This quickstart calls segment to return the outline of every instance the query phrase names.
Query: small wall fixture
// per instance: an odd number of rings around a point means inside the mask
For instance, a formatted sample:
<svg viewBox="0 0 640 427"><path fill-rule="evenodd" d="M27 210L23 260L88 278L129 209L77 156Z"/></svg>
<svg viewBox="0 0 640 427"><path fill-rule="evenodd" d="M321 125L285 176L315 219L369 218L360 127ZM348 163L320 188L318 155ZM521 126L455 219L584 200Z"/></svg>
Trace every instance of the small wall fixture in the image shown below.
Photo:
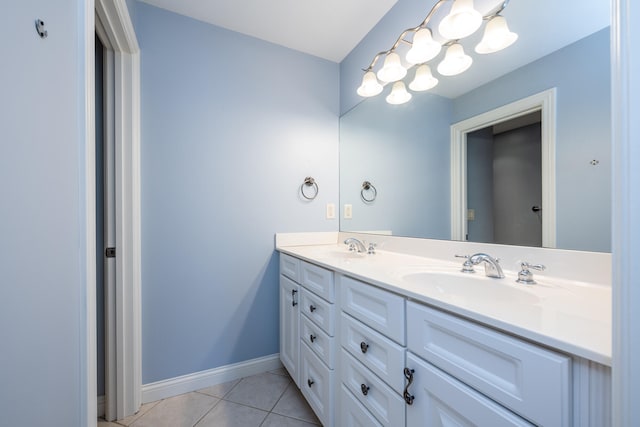
<svg viewBox="0 0 640 427"><path fill-rule="evenodd" d="M417 66L413 81L408 85L411 91L426 91L438 85L438 79L433 77L431 68L426 63L438 57L443 47L447 47L445 57L436 67L438 73L444 76L454 76L467 70L473 64L473 59L465 53L460 40L474 33L479 29L483 21L487 22L482 40L475 48L475 53L484 54L496 52L509 46L517 40L518 36L509 30L506 20L501 14L510 1L505 1L486 16L482 16L474 7L473 0L438 0L421 24L403 31L391 48L376 55L365 70L361 86L357 89L358 96L367 97L375 96L381 93L385 84L393 83L392 90L385 99L391 104L401 104L407 102L412 98L402 81L412 67ZM437 23L437 36L441 42L434 40L434 30L430 26L436 24L431 20L444 3L451 3L451 7L447 15ZM396 50L403 43L411 46L404 59L405 65ZM374 68L381 57L385 57L383 65L376 73ZM410 34L414 34L411 40L406 39Z"/></svg>
<svg viewBox="0 0 640 427"><path fill-rule="evenodd" d="M308 200L312 200L316 198L318 194L319 189L317 183L313 177L306 177L300 187L300 191L303 197Z"/></svg>
<svg viewBox="0 0 640 427"><path fill-rule="evenodd" d="M362 185L361 192L361 197L364 202L368 203L372 203L376 199L377 195L377 190L370 181L364 181Z"/></svg>

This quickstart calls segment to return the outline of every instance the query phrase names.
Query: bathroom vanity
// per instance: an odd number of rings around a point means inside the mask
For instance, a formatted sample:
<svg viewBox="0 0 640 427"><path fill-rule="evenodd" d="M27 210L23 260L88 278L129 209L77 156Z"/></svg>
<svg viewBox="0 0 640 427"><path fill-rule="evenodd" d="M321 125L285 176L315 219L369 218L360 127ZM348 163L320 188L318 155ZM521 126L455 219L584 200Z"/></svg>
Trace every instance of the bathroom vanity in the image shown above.
<svg viewBox="0 0 640 427"><path fill-rule="evenodd" d="M408 239L376 236L379 248L374 255L349 251L342 242L346 233L324 234L321 239L279 236L276 245L280 255L280 355L282 362L324 426L417 426L432 425L543 426L601 426L610 424L611 292L606 283L590 283L584 280L568 280L565 276L580 276L575 270L576 266L601 262L606 270L607 259L594 261L589 253L482 245L485 253L507 251L504 279L487 278L479 265L475 274L460 273L461 264L452 253L477 247L459 242L423 241L417 243ZM536 274L536 285L516 284L517 271L511 267L514 257L547 256L538 251L549 251L547 267L558 276ZM561 275L553 261L563 264ZM590 275L600 281L605 276Z"/></svg>

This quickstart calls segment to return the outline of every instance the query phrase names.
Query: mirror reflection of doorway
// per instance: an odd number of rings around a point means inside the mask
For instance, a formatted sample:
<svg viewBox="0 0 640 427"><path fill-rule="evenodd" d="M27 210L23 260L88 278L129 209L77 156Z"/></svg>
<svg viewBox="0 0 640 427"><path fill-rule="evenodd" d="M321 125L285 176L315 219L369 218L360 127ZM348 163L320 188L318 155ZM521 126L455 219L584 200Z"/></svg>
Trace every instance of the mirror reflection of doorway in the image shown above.
<svg viewBox="0 0 640 427"><path fill-rule="evenodd" d="M542 181L541 114L539 110L532 113L476 130L467 134L467 233L466 240L478 242L542 247Z"/></svg>

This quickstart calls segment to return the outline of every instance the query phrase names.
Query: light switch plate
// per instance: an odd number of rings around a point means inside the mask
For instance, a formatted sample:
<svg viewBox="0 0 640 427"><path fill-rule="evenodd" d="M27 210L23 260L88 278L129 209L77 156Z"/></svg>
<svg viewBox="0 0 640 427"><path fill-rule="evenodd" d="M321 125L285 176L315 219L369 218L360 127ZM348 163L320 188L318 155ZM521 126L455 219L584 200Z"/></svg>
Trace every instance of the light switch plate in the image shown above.
<svg viewBox="0 0 640 427"><path fill-rule="evenodd" d="M352 219L352 205L350 204L345 204L344 207L344 215L343 215L345 219Z"/></svg>
<svg viewBox="0 0 640 427"><path fill-rule="evenodd" d="M327 203L326 208L326 219L335 219L335 204L333 203Z"/></svg>

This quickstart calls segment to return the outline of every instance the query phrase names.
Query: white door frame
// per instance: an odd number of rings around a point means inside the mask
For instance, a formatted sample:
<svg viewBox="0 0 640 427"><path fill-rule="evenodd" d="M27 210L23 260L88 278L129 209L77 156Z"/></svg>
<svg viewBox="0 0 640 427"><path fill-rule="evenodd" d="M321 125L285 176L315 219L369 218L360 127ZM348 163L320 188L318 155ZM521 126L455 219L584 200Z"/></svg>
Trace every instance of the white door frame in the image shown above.
<svg viewBox="0 0 640 427"><path fill-rule="evenodd" d="M113 83L113 110L113 117L107 117L106 123L112 123L115 152L116 240L116 283L109 309L114 316L115 334L108 332L115 340L110 346L111 357L107 353L107 366L116 367L109 370L107 405L106 410L110 418L122 419L137 412L141 404L142 377L141 372L141 292L140 175L140 71L139 47L125 0L95 0L95 18L86 16L86 44L93 50L94 27L108 43L104 46L113 52L109 57L114 70L113 80L106 79L107 84ZM94 190L95 176L88 175L90 170L95 171L95 156L91 157L87 154L87 202L86 212L89 218L95 218L95 194ZM87 301L88 328L95 327L95 266L92 273L87 273ZM93 78L86 78L91 81L87 88L87 109L94 115L92 106L95 101ZM87 141L94 141L95 124L88 112ZM88 425L95 425L96 410L88 403ZM87 352L92 361L96 359L95 336ZM88 377L96 377L95 363L88 362ZM93 54L87 56L86 69L92 71ZM87 398L89 403L96 400L95 385ZM87 233L93 236L95 249L95 223Z"/></svg>
<svg viewBox="0 0 640 427"><path fill-rule="evenodd" d="M553 88L539 93L451 125L451 240L465 241L467 232L467 166L466 162L467 152L467 134L480 129L536 111L541 111L542 187L542 247L556 248L556 169L555 165L556 89Z"/></svg>

